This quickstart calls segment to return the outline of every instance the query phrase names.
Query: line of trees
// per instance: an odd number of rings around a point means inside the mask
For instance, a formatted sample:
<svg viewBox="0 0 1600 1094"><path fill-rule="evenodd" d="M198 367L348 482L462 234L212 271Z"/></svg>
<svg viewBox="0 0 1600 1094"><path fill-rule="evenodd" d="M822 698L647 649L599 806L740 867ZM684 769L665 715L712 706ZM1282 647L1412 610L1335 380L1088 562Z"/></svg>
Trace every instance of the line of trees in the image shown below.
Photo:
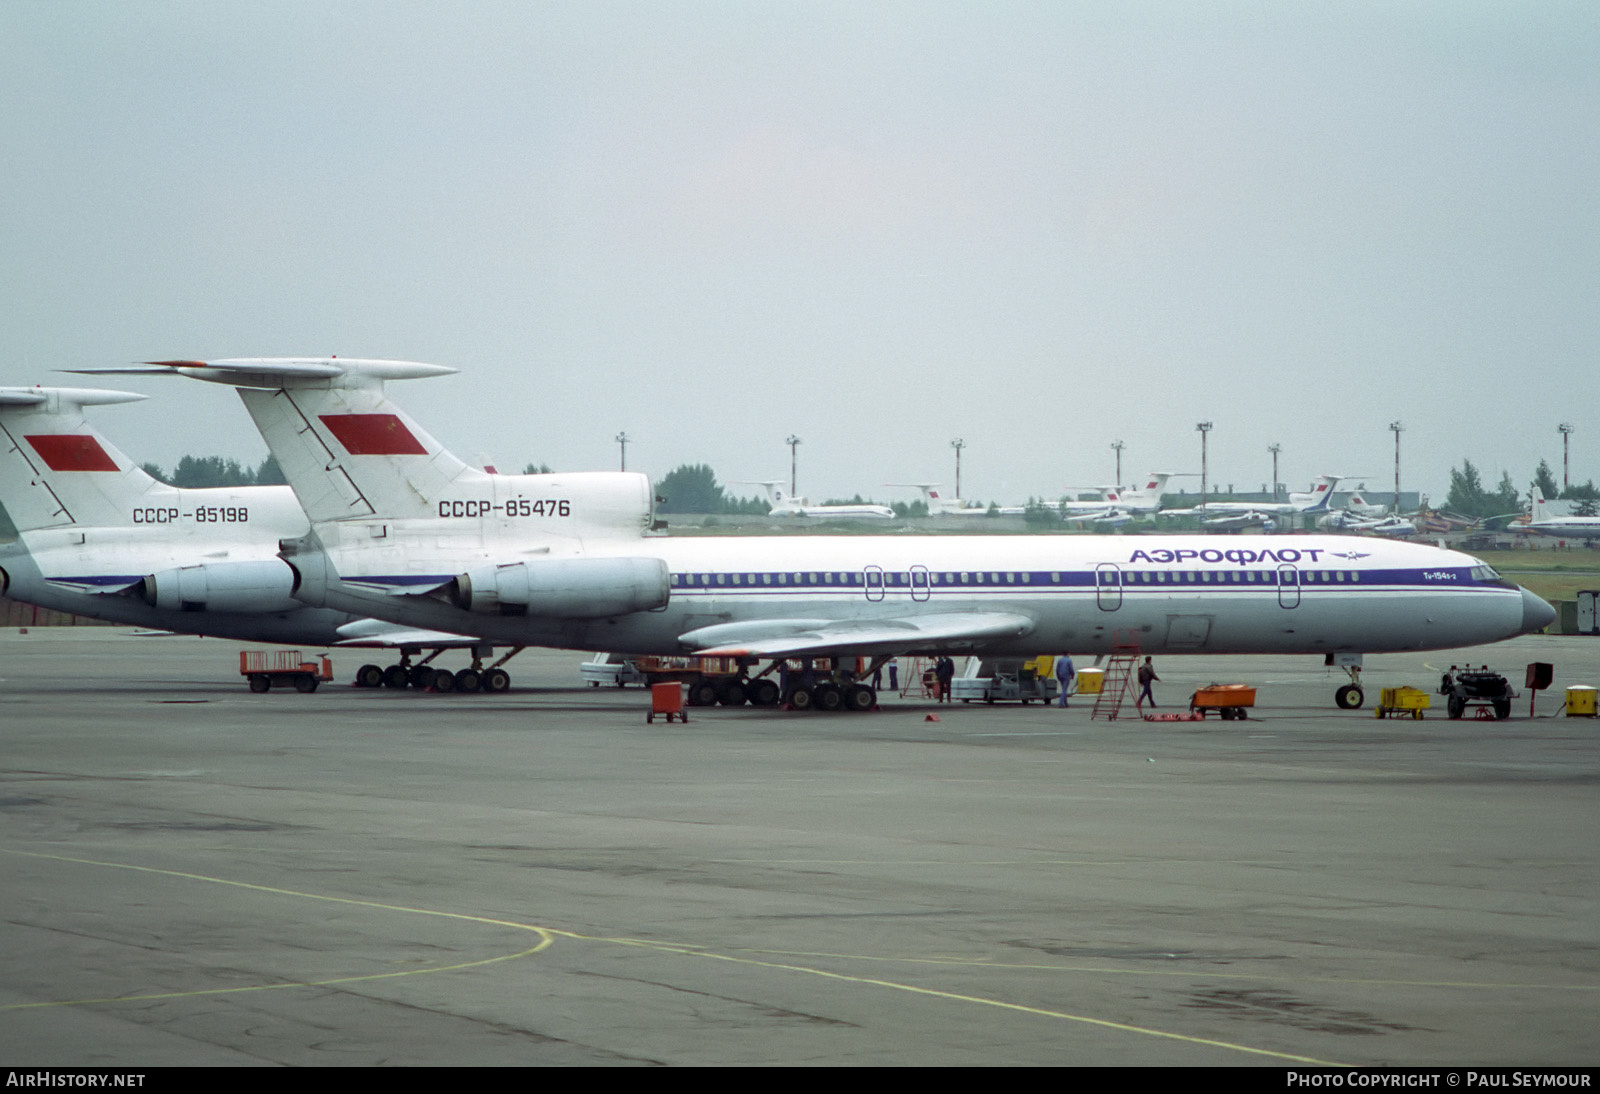
<svg viewBox="0 0 1600 1094"><path fill-rule="evenodd" d="M1495 489L1491 491L1485 486L1477 469L1470 460L1464 460L1461 468L1451 470L1451 484L1444 508L1465 517L1482 518L1511 515L1521 512L1527 507L1523 492L1506 471ZM1580 485L1572 485L1564 490L1559 487L1547 462L1541 459L1532 484L1547 499L1566 499L1582 501L1600 501L1600 490L1590 481Z"/></svg>
<svg viewBox="0 0 1600 1094"><path fill-rule="evenodd" d="M770 511L770 505L764 500L755 497L739 498L728 493L717 481L713 470L705 464L679 466L654 484L658 513L764 515Z"/></svg>
<svg viewBox="0 0 1600 1094"><path fill-rule="evenodd" d="M170 474L154 463L144 463L141 468L157 480L172 486L187 488L202 488L244 486L285 485L286 481L274 457L269 455L257 468L242 465L237 461L215 456L204 457L186 456L181 458Z"/></svg>

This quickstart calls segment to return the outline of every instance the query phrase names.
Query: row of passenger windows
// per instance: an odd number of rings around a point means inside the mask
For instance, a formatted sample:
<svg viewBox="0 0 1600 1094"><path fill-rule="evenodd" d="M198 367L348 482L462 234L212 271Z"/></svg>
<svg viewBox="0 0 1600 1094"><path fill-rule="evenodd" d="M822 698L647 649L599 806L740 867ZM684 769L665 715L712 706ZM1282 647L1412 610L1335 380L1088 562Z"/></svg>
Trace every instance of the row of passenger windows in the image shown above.
<svg viewBox="0 0 1600 1094"><path fill-rule="evenodd" d="M1284 584L1307 583L1350 584L1361 582L1360 571L1290 570L1282 572L1270 570L1190 571L1101 571L1097 573L1067 573L1063 582L1063 572L952 572L926 573L846 572L708 573L672 574L672 585L685 587L748 586L780 586L913 587L979 585L1099 585L1108 587L1160 584Z"/></svg>

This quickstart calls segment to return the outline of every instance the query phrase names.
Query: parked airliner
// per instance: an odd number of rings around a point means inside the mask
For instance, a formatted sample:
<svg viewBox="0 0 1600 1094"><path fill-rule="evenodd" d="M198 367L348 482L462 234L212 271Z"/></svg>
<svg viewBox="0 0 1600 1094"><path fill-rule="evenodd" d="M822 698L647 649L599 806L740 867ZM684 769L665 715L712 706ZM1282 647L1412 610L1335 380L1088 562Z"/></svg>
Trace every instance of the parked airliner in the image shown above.
<svg viewBox="0 0 1600 1094"><path fill-rule="evenodd" d="M796 517L894 519L895 514L890 507L871 503L854 503L811 505L806 497L790 495L783 490L782 480L755 480L746 484L762 486L766 493L771 515Z"/></svg>
<svg viewBox="0 0 1600 1094"><path fill-rule="evenodd" d="M474 655L486 656L488 648L476 638L416 630L338 610L309 606L291 596L292 570L278 555L279 540L306 535L310 525L288 485L186 489L160 483L135 464L87 421L82 408L126 403L146 398L131 392L58 387L0 387L0 499L18 532L17 540L0 545L0 592L20 602L94 618L166 631L277 643L430 649L484 647ZM372 686L383 670L365 665L357 681Z"/></svg>
<svg viewBox="0 0 1600 1094"><path fill-rule="evenodd" d="M1144 653L1307 653L1358 667L1362 653L1471 646L1541 629L1555 617L1553 609L1470 556L1429 546L1309 535L1224 548L1205 536L898 536L652 537L649 482L629 473L488 476L458 460L385 395L385 381L441 375L454 369L406 362L299 358L164 362L156 367L236 387L312 522L312 534L285 546L284 556L296 572L295 595L308 602L418 627L467 630L497 641L629 653L700 653L752 660L954 652L1023 657L1060 648L1095 655L1135 640ZM871 706L872 690L855 678L846 682L849 707ZM1360 705L1359 678L1337 695L1342 706Z"/></svg>
<svg viewBox="0 0 1600 1094"><path fill-rule="evenodd" d="M1290 493L1288 502L1277 503L1221 501L1206 501L1193 508L1164 510L1162 516L1200 516L1205 523L1227 527L1246 517L1252 523L1268 524L1271 516L1324 513L1328 511L1334 488L1345 476L1321 475L1308 493Z"/></svg>
<svg viewBox="0 0 1600 1094"><path fill-rule="evenodd" d="M1586 539L1600 537L1600 515L1553 515L1541 491L1536 487L1532 496L1531 520L1522 529L1543 535L1573 539Z"/></svg>

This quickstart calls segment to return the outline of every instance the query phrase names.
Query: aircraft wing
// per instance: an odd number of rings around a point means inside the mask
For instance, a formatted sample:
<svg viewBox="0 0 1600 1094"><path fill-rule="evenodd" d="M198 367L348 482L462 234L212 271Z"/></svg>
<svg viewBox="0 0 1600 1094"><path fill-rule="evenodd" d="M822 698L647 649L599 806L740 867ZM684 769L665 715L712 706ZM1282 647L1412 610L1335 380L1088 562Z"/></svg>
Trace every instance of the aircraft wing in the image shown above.
<svg viewBox="0 0 1600 1094"><path fill-rule="evenodd" d="M447 632L408 627L370 618L356 620L341 626L336 630L340 637L337 645L344 647L378 647L425 646L431 648L465 648L482 644L484 640Z"/></svg>
<svg viewBox="0 0 1600 1094"><path fill-rule="evenodd" d="M1034 627L1034 619L1021 613L995 612L987 613L952 613L860 620L779 620L711 626L679 636L699 656L736 656L781 657L901 653L933 648L958 649L977 641L1027 635Z"/></svg>

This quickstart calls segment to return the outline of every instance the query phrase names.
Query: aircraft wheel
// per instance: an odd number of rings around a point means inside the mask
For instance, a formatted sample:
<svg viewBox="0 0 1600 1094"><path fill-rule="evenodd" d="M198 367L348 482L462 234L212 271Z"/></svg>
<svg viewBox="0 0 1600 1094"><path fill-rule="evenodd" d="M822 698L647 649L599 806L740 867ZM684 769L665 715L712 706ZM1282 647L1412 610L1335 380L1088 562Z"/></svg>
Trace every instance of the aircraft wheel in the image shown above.
<svg viewBox="0 0 1600 1094"><path fill-rule="evenodd" d="M812 690L813 703L818 709L829 712L840 711L844 706L845 700L843 692L835 685L830 683L823 683L815 686Z"/></svg>
<svg viewBox="0 0 1600 1094"><path fill-rule="evenodd" d="M852 712L863 712L871 710L875 704L876 698L873 689L865 685L855 684L847 688L844 694L845 707Z"/></svg>
<svg viewBox="0 0 1600 1094"><path fill-rule="evenodd" d="M688 703L693 706L709 706L715 704L717 697L717 690L714 684L706 680L699 680L689 686L688 693Z"/></svg>
<svg viewBox="0 0 1600 1094"><path fill-rule="evenodd" d="M736 678L726 678L715 686L716 701L725 706L736 706L743 705L746 700L744 683Z"/></svg>
<svg viewBox="0 0 1600 1094"><path fill-rule="evenodd" d="M271 686L271 679L265 675L259 674L250 675L248 682L251 692L260 693L267 692Z"/></svg>
<svg viewBox="0 0 1600 1094"><path fill-rule="evenodd" d="M749 682L746 686L746 693L748 701L753 705L760 706L776 706L781 697L777 683L769 679L761 679Z"/></svg>
<svg viewBox="0 0 1600 1094"><path fill-rule="evenodd" d="M300 674L295 677L295 684L296 690L302 693L310 693L316 690L320 682L317 677L307 674Z"/></svg>
<svg viewBox="0 0 1600 1094"><path fill-rule="evenodd" d="M789 705L796 710L810 710L815 702L812 692L806 689L797 687L792 690L787 699Z"/></svg>
<svg viewBox="0 0 1600 1094"><path fill-rule="evenodd" d="M463 693L474 692L480 689L482 678L480 672L469 667L456 673L453 679L454 690Z"/></svg>
<svg viewBox="0 0 1600 1094"><path fill-rule="evenodd" d="M410 686L417 689L422 689L432 685L437 670L423 665L412 666L407 675L407 680Z"/></svg>
<svg viewBox="0 0 1600 1094"><path fill-rule="evenodd" d="M510 685L509 673L499 668L492 668L483 672L481 686L482 690L488 693L501 693L507 691Z"/></svg>
<svg viewBox="0 0 1600 1094"><path fill-rule="evenodd" d="M383 685L384 673L382 668L373 664L367 664L358 669L355 678L355 685L364 688L374 688Z"/></svg>
<svg viewBox="0 0 1600 1094"><path fill-rule="evenodd" d="M1364 692L1358 685L1350 684L1339 688L1336 692L1335 697L1336 704L1339 708L1351 710L1359 709L1364 701Z"/></svg>
<svg viewBox="0 0 1600 1094"><path fill-rule="evenodd" d="M405 688L409 682L409 672L405 666L398 664L390 666L383 671L382 682L386 688L395 689Z"/></svg>

